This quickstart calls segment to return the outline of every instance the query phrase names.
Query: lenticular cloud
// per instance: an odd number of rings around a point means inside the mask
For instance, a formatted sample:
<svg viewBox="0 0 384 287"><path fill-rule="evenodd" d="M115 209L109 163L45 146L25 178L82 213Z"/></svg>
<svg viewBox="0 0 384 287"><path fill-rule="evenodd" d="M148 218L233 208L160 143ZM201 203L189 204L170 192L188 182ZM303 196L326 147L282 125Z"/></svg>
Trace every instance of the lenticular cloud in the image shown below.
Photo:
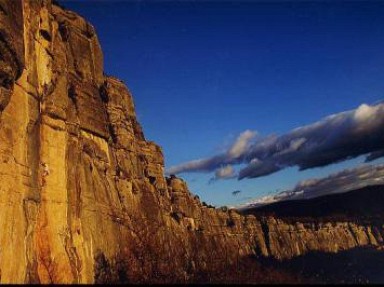
<svg viewBox="0 0 384 287"><path fill-rule="evenodd" d="M191 161L170 168L167 173L200 172L212 172L223 168L223 166L242 164L247 164L238 173L238 179L261 177L278 171L287 167L298 166L300 170L323 166L367 154L367 161L383 156L384 140L384 102L374 105L362 104L356 109L328 116L314 123L300 127L280 136L273 135L255 140L256 132L248 130L239 135L234 144L225 152L208 158Z"/></svg>

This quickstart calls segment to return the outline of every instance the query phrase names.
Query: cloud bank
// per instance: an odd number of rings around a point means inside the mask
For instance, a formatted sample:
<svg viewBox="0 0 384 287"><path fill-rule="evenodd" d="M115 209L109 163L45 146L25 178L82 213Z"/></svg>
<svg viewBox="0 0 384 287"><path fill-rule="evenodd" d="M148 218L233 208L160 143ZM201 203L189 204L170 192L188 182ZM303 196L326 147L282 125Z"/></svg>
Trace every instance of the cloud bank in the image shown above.
<svg viewBox="0 0 384 287"><path fill-rule="evenodd" d="M259 177L268 175L288 167L298 166L300 170L323 166L367 154L366 161L370 161L384 156L384 102L374 105L362 104L356 109L328 116L314 123L300 127L280 136L272 135L255 140L256 132L248 130L239 135L234 144L225 152L208 158L191 161L169 168L168 173L176 174L186 172L215 172L217 176L223 167L230 165L246 164L237 175L238 179Z"/></svg>
<svg viewBox="0 0 384 287"><path fill-rule="evenodd" d="M246 208L259 206L279 201L293 200L298 199L308 199L329 194L341 193L362 188L367 186L384 184L384 164L379 165L364 165L351 169L347 169L337 173L334 173L326 177L310 179L299 182L293 189L284 191L274 195L265 196L257 199L255 199L238 208Z"/></svg>
<svg viewBox="0 0 384 287"><path fill-rule="evenodd" d="M216 170L217 176L221 171L217 171L228 165L241 163L241 157L250 147L251 140L258 134L255 131L247 130L240 134L236 140L232 145L225 153L217 155L204 159L199 159L175 166L169 168L166 173L169 174L177 174L187 172L211 172Z"/></svg>
<svg viewBox="0 0 384 287"><path fill-rule="evenodd" d="M228 165L216 170L215 174L215 178L218 179L226 179L236 177L235 171L233 167L230 165Z"/></svg>

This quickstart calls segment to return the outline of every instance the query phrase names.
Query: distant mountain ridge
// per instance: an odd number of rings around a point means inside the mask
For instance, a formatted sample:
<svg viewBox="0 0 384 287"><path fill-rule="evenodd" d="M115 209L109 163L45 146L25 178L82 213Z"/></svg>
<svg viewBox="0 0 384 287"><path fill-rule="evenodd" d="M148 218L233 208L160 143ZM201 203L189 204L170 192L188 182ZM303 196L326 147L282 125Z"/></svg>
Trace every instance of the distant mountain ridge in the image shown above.
<svg viewBox="0 0 384 287"><path fill-rule="evenodd" d="M307 199L300 199L280 201L256 207L244 208L240 213L247 214L252 214L258 216L275 216L281 218L311 218L324 219L336 221L342 219L347 220L375 218L380 219L384 218L384 185L373 185L347 192L320 196L315 198Z"/></svg>
<svg viewBox="0 0 384 287"><path fill-rule="evenodd" d="M279 260L286 260L316 251L332 253L368 245L383 246L384 229L383 225L345 220L326 222L306 221L299 217L294 221L274 216L242 215L234 209L218 209L201 203L198 197L190 193L186 184L181 178L164 176L164 160L161 148L153 142L147 141L137 118L132 95L123 82L104 73L102 51L94 27L79 15L64 9L47 0L0 0L0 253L0 283L48 284L55 283L193 283L217 273L220 280L221 271L242 262L247 267L248 259L272 258ZM258 283L267 276L256 267L253 282ZM275 276L270 281L279 281Z"/></svg>

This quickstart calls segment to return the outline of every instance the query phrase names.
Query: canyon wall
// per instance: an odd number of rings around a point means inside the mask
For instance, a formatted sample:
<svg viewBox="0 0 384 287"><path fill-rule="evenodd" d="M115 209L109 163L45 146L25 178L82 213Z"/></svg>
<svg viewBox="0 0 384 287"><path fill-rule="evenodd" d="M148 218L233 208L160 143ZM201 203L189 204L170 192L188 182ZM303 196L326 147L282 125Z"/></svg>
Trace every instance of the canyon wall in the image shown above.
<svg viewBox="0 0 384 287"><path fill-rule="evenodd" d="M195 273L218 269L234 263L247 255L270 256L280 259L289 258L314 250L334 252L364 245L383 245L384 226L361 225L346 222L317 224L289 223L273 217L242 216L233 210L217 209L202 204L197 196L190 193L184 181L176 177L164 178L164 164L161 148L154 143L146 140L136 117L132 95L122 81L105 75L103 69L103 55L94 28L81 17L46 0L0 0L0 253L0 283L184 282L191 282Z"/></svg>

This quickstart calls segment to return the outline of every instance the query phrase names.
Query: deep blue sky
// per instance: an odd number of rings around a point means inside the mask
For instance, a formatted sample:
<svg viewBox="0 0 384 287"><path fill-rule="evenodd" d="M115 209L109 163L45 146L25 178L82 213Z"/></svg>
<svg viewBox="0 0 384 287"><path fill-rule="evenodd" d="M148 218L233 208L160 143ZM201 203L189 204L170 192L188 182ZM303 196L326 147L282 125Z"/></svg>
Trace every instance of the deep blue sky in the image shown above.
<svg viewBox="0 0 384 287"><path fill-rule="evenodd" d="M121 78L133 93L138 117L147 138L160 144L164 151L167 167L216 153L231 144L238 134L247 129L256 130L262 135L281 134L299 126L312 123L327 115L356 108L363 103L371 104L383 98L384 86L384 2L338 2L334 1L318 2L213 2L195 1L191 2L103 1L59 1L67 8L75 11L83 16L95 26L103 49L106 73ZM269 192L291 187L300 179L323 176L361 162L361 158L351 161L301 172L291 168L263 178L219 181L213 184L207 183L212 174L183 174L193 192L198 194L204 200L215 205L234 204ZM231 192L238 189L242 191L236 198Z"/></svg>

